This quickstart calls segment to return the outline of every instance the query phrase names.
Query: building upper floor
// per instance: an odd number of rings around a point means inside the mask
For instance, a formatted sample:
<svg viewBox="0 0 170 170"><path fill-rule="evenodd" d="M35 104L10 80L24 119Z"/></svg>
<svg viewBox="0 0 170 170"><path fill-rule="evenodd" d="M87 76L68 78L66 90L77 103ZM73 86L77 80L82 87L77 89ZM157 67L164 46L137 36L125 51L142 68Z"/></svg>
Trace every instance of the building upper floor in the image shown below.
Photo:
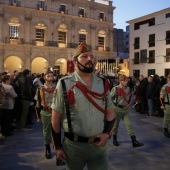
<svg viewBox="0 0 170 170"><path fill-rule="evenodd" d="M0 0L0 43L11 44L27 44L39 46L47 46L63 48L74 48L78 46L82 41L86 41L90 45L93 50L104 51L113 51L113 42L111 37L113 37L113 22L108 22L104 19L102 20L96 19L90 15L88 15L89 17L82 16L74 14L75 10L73 7L79 9L80 6L85 7L90 11L92 11L90 4L95 2L84 1L80 0L64 0L60 1L50 0L37 0L37 4L38 2L49 4L50 8L54 10L53 6L57 6L61 9L59 11L55 10L53 12L39 8L39 6L33 7L36 4L35 1L26 0L20 1L16 0L4 1ZM95 3L101 7L99 9L95 6L96 10L102 9L107 9L107 14L112 17L112 13L108 13L108 8L113 10L115 8L106 5ZM73 12L62 12L63 9L71 10ZM62 4L66 6L66 8L62 8ZM84 3L87 5L86 7Z"/></svg>
<svg viewBox="0 0 170 170"><path fill-rule="evenodd" d="M109 1L109 5L107 5L95 2L95 0L47 0L22 0L0 0L0 13L2 16L5 12L5 7L9 9L16 7L20 8L20 9L24 10L25 8L30 9L30 11L40 10L41 11L45 11L51 13L55 13L61 15L71 15L71 16L87 18L99 21L108 22L113 22L113 10L116 8L112 6L112 1Z"/></svg>
<svg viewBox="0 0 170 170"><path fill-rule="evenodd" d="M156 12L127 22L130 24L130 56L133 61L131 64L150 64L163 63L170 62L170 8L166 8L166 9Z"/></svg>

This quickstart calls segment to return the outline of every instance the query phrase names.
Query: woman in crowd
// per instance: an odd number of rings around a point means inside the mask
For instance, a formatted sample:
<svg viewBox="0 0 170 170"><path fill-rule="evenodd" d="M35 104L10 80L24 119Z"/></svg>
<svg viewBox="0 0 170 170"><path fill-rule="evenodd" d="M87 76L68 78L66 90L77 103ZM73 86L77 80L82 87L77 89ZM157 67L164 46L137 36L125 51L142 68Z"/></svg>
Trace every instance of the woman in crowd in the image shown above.
<svg viewBox="0 0 170 170"><path fill-rule="evenodd" d="M4 75L2 78L2 84L5 90L6 94L6 107L3 112L2 115L1 131L3 136L10 136L12 135L11 132L12 114L14 106L14 98L18 97L17 96L17 95L14 90L13 86L10 85L10 76L8 75Z"/></svg>

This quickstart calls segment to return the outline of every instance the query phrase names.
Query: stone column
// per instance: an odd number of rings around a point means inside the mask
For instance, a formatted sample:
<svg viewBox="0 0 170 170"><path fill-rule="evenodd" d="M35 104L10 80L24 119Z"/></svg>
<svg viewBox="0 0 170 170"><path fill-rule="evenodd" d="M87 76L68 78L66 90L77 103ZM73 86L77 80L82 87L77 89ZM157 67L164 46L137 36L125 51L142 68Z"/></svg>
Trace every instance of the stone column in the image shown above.
<svg viewBox="0 0 170 170"><path fill-rule="evenodd" d="M23 33L24 40L26 44L28 44L32 43L31 40L32 42L31 37L31 24L32 26L31 22L32 18L30 14L27 14L25 17L25 23Z"/></svg>
<svg viewBox="0 0 170 170"><path fill-rule="evenodd" d="M32 52L28 51L24 53L24 65L23 70L26 69L31 70L31 53Z"/></svg>
<svg viewBox="0 0 170 170"><path fill-rule="evenodd" d="M0 10L0 28L1 32L0 37L0 43L3 43L4 27L3 29L4 23L3 24L4 18L3 20L4 15L2 10Z"/></svg>
<svg viewBox="0 0 170 170"><path fill-rule="evenodd" d="M0 65L0 73L4 71L4 51L2 47L0 47L0 62L1 60Z"/></svg>

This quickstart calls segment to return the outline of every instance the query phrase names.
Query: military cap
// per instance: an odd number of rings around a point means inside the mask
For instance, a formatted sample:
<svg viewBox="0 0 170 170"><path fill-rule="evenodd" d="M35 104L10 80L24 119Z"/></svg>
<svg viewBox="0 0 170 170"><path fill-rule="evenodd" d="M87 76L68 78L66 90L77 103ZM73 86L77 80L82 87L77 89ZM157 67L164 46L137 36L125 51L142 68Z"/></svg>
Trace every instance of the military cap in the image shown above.
<svg viewBox="0 0 170 170"><path fill-rule="evenodd" d="M52 67L48 67L45 73L45 75L51 73L53 73L53 68Z"/></svg>
<svg viewBox="0 0 170 170"><path fill-rule="evenodd" d="M120 75L119 77L119 81L125 81L128 77L125 75Z"/></svg>
<svg viewBox="0 0 170 170"><path fill-rule="evenodd" d="M90 52L92 51L91 48L88 47L85 41L83 41L75 50L74 54L74 58L78 56L83 53Z"/></svg>

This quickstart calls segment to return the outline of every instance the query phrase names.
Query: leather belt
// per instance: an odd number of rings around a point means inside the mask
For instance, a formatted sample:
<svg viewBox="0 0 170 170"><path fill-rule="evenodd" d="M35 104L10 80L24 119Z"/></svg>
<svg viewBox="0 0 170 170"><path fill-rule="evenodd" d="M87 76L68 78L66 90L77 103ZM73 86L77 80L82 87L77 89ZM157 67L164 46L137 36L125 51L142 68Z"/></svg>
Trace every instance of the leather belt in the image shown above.
<svg viewBox="0 0 170 170"><path fill-rule="evenodd" d="M86 137L78 136L68 132L65 132L64 134L66 138L67 138L72 141L75 141L83 143L91 143L91 144L95 142L94 140L96 139L95 136L91 137Z"/></svg>
<svg viewBox="0 0 170 170"><path fill-rule="evenodd" d="M126 106L120 105L118 104L117 106L114 102L114 105L119 108L124 108Z"/></svg>

